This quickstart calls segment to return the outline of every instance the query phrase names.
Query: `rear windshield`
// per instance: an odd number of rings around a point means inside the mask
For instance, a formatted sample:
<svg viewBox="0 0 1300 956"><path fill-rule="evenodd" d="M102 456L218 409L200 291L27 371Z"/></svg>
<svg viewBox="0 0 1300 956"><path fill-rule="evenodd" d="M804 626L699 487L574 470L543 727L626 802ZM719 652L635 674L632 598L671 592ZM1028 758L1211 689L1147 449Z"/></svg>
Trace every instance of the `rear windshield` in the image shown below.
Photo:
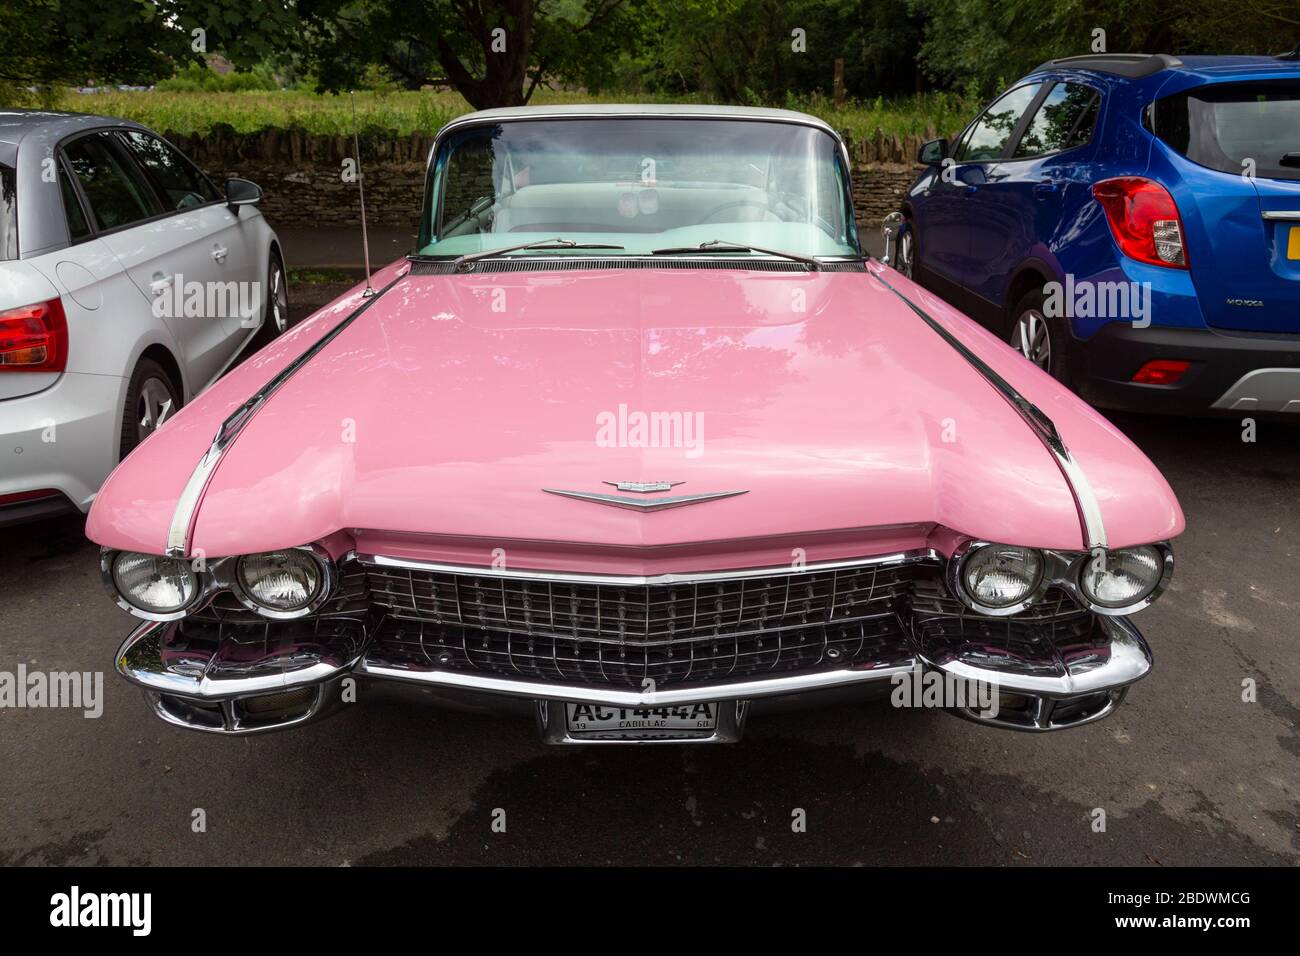
<svg viewBox="0 0 1300 956"><path fill-rule="evenodd" d="M0 164L0 261L18 259L17 231L16 176L13 168Z"/></svg>
<svg viewBox="0 0 1300 956"><path fill-rule="evenodd" d="M1253 167L1255 176L1274 179L1300 180L1300 81L1273 81L1211 85L1156 101L1150 118L1153 132L1174 149L1201 166L1238 174Z"/></svg>

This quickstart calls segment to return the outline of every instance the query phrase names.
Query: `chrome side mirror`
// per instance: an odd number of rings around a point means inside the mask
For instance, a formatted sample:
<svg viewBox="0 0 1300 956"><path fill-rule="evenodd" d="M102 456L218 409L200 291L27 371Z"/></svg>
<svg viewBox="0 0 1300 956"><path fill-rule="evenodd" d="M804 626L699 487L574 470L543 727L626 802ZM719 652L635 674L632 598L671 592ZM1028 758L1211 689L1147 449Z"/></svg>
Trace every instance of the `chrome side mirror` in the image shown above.
<svg viewBox="0 0 1300 956"><path fill-rule="evenodd" d="M881 261L887 265L892 264L894 243L901 232L905 221L904 217L900 212L894 211L882 218L881 233L885 240L885 251Z"/></svg>

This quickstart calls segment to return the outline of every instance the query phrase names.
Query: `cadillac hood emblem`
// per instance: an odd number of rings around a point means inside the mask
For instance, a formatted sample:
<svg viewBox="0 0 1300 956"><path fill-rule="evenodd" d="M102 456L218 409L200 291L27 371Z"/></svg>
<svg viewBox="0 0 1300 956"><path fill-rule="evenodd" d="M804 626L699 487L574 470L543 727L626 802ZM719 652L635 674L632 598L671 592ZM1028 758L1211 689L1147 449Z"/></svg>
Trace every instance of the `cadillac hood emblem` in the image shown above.
<svg viewBox="0 0 1300 956"><path fill-rule="evenodd" d="M639 498L615 494L543 488L545 493L644 512L661 510L746 494L745 490L724 491L651 498ZM670 490L683 481L604 481L620 491L629 491L645 494Z"/></svg>
<svg viewBox="0 0 1300 956"><path fill-rule="evenodd" d="M614 486L619 491L630 491L642 493L649 493L663 491L669 491L672 487L685 483L681 481L604 481L605 484Z"/></svg>

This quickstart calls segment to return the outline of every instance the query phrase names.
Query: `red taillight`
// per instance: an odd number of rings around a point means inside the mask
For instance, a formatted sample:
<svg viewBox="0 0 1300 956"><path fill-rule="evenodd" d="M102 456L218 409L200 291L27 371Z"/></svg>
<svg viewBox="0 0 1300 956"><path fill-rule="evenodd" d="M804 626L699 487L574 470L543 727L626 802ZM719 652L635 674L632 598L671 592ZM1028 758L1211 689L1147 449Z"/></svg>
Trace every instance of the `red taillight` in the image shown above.
<svg viewBox="0 0 1300 956"><path fill-rule="evenodd" d="M1093 194L1105 211L1114 238L1124 254L1139 261L1174 268L1187 268L1188 262L1180 214L1170 193L1159 183L1140 177L1120 177L1097 182L1092 188Z"/></svg>
<svg viewBox="0 0 1300 956"><path fill-rule="evenodd" d="M5 505L28 501L37 500L58 496L60 492L54 489L41 489L39 490L0 495L0 505Z"/></svg>
<svg viewBox="0 0 1300 956"><path fill-rule="evenodd" d="M1135 383L1158 385L1173 385L1180 379L1190 366L1189 361L1175 360L1151 360L1144 364L1130 380Z"/></svg>
<svg viewBox="0 0 1300 956"><path fill-rule="evenodd" d="M65 369L68 340L66 318L60 299L56 298L45 302L0 312L0 371L61 372Z"/></svg>

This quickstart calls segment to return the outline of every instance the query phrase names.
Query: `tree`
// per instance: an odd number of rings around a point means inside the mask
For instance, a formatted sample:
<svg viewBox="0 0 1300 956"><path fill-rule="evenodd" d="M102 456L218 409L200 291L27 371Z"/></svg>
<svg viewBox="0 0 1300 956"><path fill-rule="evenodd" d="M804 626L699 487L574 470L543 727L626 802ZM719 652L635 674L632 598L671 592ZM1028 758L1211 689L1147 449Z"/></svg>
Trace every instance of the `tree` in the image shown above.
<svg viewBox="0 0 1300 956"><path fill-rule="evenodd" d="M297 6L296 38L323 91L340 91L356 85L368 66L378 64L408 89L434 83L447 83L476 108L522 105L551 77L578 84L598 85L609 77L615 57L637 31L632 17L641 0L302 0Z"/></svg>
<svg viewBox="0 0 1300 956"><path fill-rule="evenodd" d="M8 0L0 6L0 84L5 85L8 99L18 99L30 88L49 90L58 86L91 83L147 83L171 73L179 60L198 57L191 47L190 36L175 23L167 23L165 8L145 0L119 0L113 4L97 0Z"/></svg>
<svg viewBox="0 0 1300 956"><path fill-rule="evenodd" d="M1094 45L1103 40L1106 52L1184 53L1276 53L1291 48L1300 36L1289 36L1279 49L1278 31L1300 33L1300 17L1292 0L1200 0L1191 4L1172 4L1164 0L1057 0L1049 5L1036 0L906 0L912 11L927 17L920 55L927 72L938 82L961 88L975 87L987 95L1051 58L1094 52Z"/></svg>
<svg viewBox="0 0 1300 956"><path fill-rule="evenodd" d="M677 93L699 91L724 102L784 103L790 94L832 92L834 60L844 58L846 87L851 95L860 98L909 92L916 89L918 73L914 54L921 37L922 19L896 0L677 0L669 14L667 6L653 43L638 58L645 64L640 77L645 88Z"/></svg>

